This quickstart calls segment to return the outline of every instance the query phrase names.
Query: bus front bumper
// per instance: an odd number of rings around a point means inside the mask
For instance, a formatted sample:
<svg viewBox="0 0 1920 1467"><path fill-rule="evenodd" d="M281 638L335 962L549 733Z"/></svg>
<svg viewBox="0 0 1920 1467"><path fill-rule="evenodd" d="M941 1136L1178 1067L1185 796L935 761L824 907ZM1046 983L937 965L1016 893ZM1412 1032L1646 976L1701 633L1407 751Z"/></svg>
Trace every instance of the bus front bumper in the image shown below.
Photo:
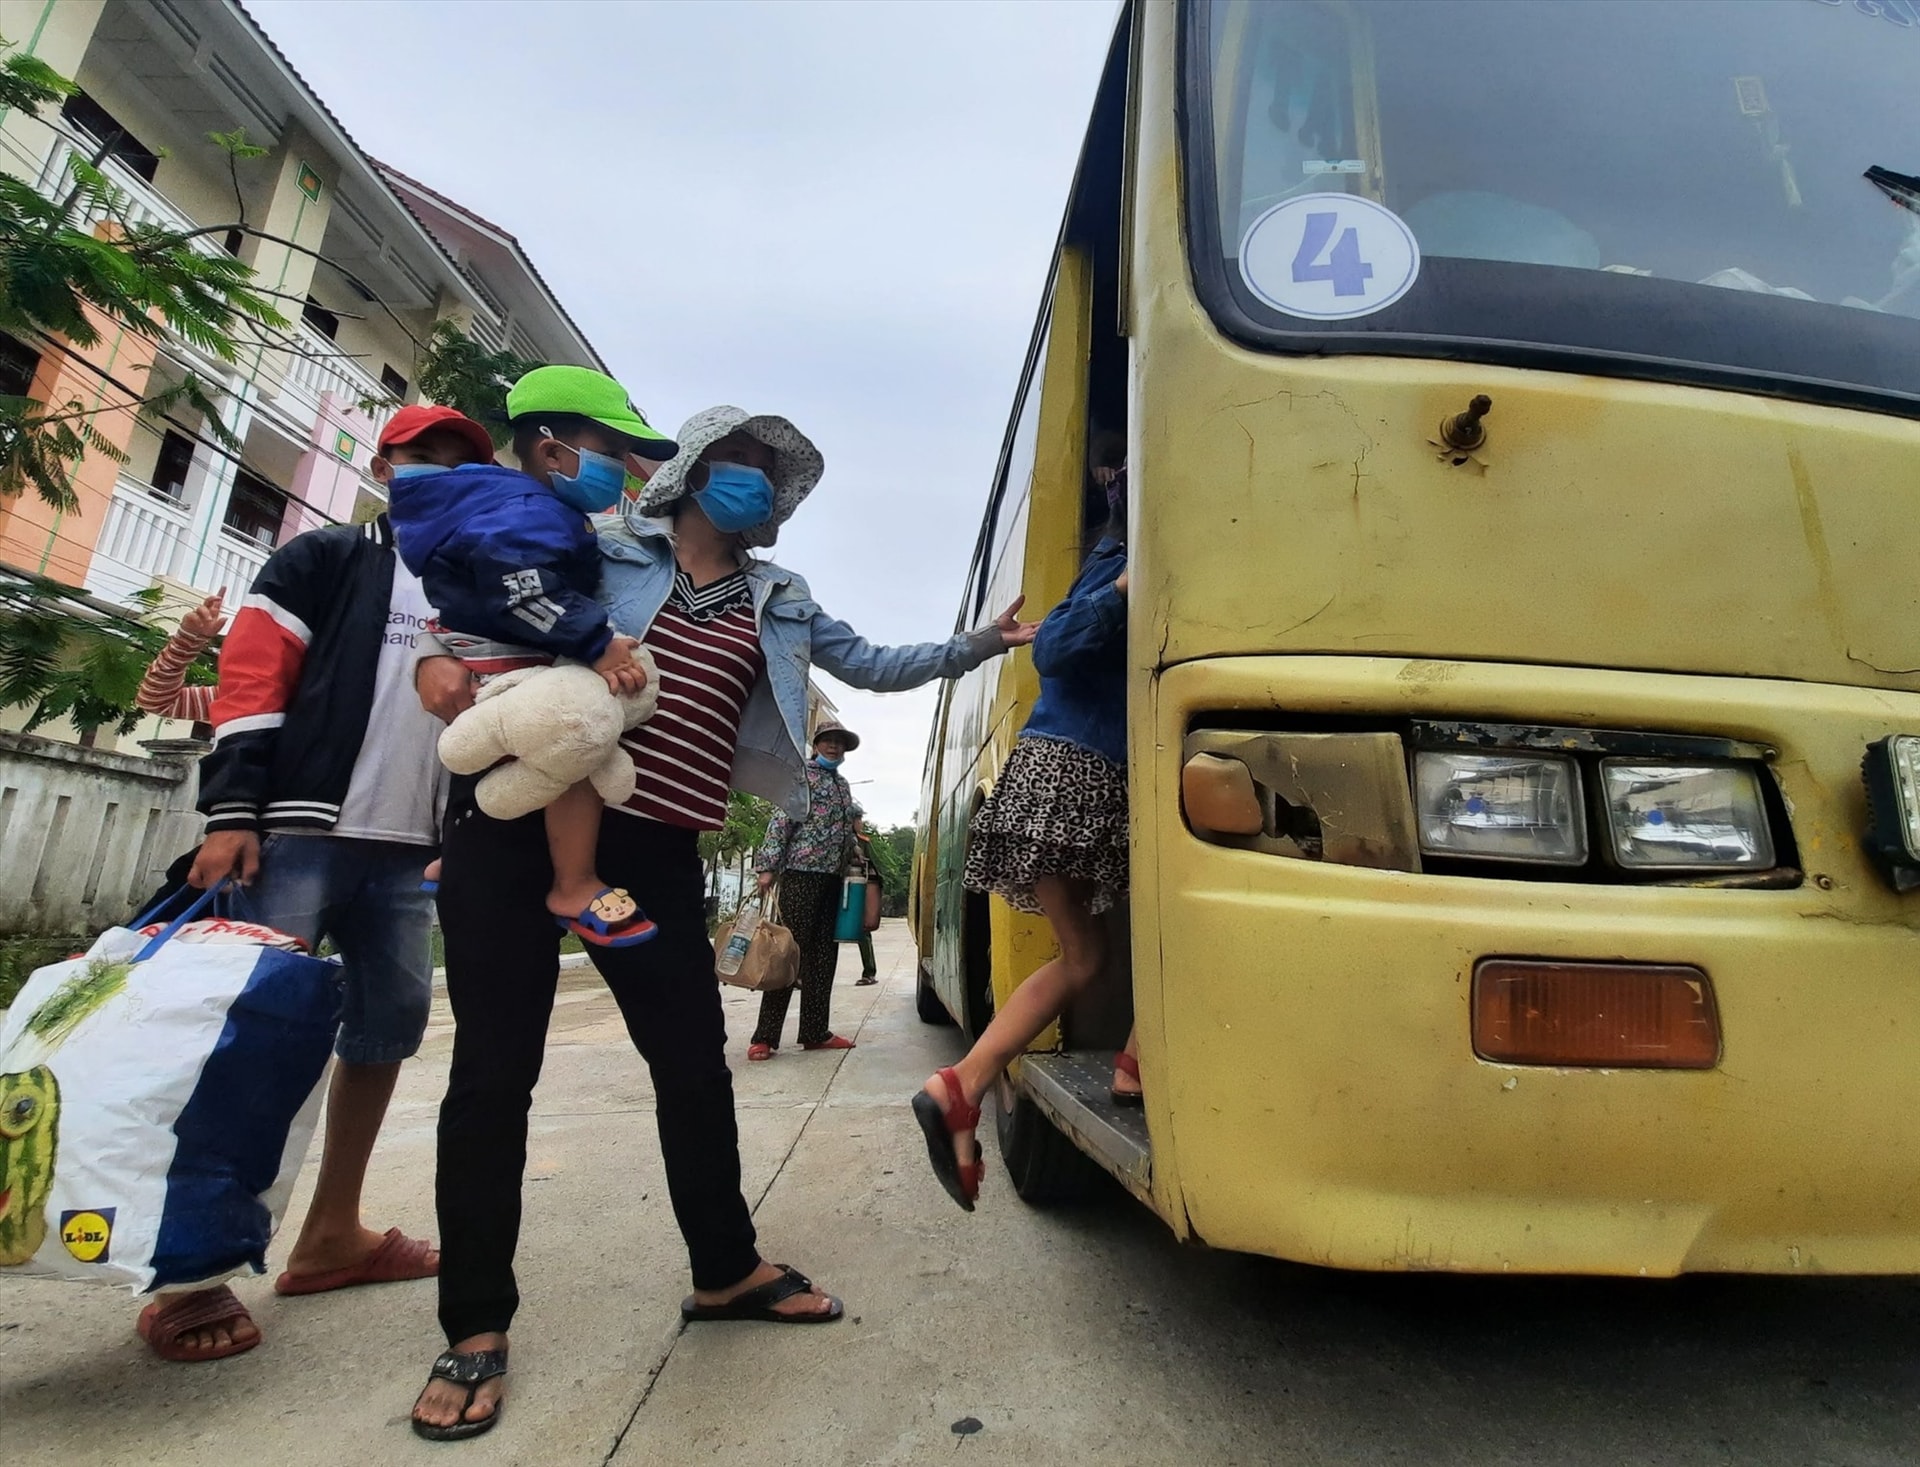
<svg viewBox="0 0 1920 1467"><path fill-rule="evenodd" d="M1673 1275L1685 1271L1920 1272L1920 896L1891 893L1859 852L1866 815L1857 772L1864 744L1889 732L1920 732L1920 697L1807 684L1361 658L1228 658L1168 669L1156 687L1151 780L1135 782L1153 823L1136 878L1135 934L1157 946L1161 1044L1145 1056L1158 1170L1165 1136L1169 1186L1195 1232L1211 1245L1348 1268ZM1227 848L1195 837L1179 811L1179 752L1192 718L1231 710L1262 720L1448 717L1708 733L1771 745L1808 880L1793 890L1731 890L1522 881L1369 870ZM1708 1071L1561 1069L1488 1063L1473 1053L1469 992L1476 963L1490 955L1696 965L1710 976L1719 1012L1722 1058ZM1152 982L1136 953L1136 991L1151 1002Z"/></svg>

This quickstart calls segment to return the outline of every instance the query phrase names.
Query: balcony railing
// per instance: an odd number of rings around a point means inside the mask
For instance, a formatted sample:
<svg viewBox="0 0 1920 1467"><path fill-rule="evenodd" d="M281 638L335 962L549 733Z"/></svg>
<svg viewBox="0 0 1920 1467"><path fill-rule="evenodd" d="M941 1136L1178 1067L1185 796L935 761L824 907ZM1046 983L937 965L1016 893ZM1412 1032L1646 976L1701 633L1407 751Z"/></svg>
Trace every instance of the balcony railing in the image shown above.
<svg viewBox="0 0 1920 1467"><path fill-rule="evenodd" d="M134 477L120 475L86 575L86 589L109 599L123 601L164 576L209 592L225 588L229 607L239 604L273 548L240 537L224 527L196 530L191 509Z"/></svg>
<svg viewBox="0 0 1920 1467"><path fill-rule="evenodd" d="M296 320L291 334L297 344L288 354L288 368L275 395L290 416L309 424L320 416L323 394L331 392L345 407L356 407L363 402L386 403L391 395L377 378L304 321ZM151 185L111 158L100 165L104 174L125 195L124 214L129 221L189 232L202 227ZM72 186L70 161L77 156L84 160L92 156L63 138L56 138L40 175L38 190L50 198L62 198ZM193 247L210 256L223 253L223 245L210 234L197 237ZM94 206L81 221L84 225L97 224L104 216L104 210ZM383 426L391 410L382 406L371 413L376 428Z"/></svg>
<svg viewBox="0 0 1920 1467"><path fill-rule="evenodd" d="M291 357L279 394L282 400L293 397L317 415L323 394L331 392L349 409L365 402L381 404L370 412L377 428L383 426L392 409L386 406L393 395L372 375L350 357L341 354L337 345L302 320L294 329L300 347Z"/></svg>

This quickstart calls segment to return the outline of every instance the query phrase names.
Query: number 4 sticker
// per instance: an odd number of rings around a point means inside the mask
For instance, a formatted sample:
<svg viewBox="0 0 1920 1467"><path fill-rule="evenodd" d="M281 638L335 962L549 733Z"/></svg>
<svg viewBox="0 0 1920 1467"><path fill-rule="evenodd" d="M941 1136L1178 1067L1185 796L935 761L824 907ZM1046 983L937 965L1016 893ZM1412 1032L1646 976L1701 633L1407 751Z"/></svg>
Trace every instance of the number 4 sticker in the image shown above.
<svg viewBox="0 0 1920 1467"><path fill-rule="evenodd" d="M1392 211L1358 194L1320 193L1287 200L1260 216L1242 238L1239 263L1245 284L1260 301L1285 314L1308 319L1334 320L1368 315L1394 304L1410 290L1418 277L1420 261L1418 245L1409 227Z"/></svg>
<svg viewBox="0 0 1920 1467"><path fill-rule="evenodd" d="M1362 296L1366 294L1366 282L1374 276L1373 266L1361 259L1358 226L1347 227L1331 251L1325 264L1316 263L1339 224L1337 212L1315 212L1307 215L1301 244L1292 264L1291 277L1294 283L1331 282L1336 296Z"/></svg>

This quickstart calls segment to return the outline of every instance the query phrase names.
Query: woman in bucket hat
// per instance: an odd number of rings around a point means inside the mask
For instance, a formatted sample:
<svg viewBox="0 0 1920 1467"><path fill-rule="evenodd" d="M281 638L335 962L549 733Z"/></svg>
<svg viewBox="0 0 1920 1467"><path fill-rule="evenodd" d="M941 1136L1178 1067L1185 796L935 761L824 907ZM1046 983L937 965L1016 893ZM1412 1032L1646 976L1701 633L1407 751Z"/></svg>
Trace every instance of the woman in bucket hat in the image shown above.
<svg viewBox="0 0 1920 1467"><path fill-rule="evenodd" d="M755 863L762 893L779 881L779 918L793 935L800 954L799 987L802 999L798 1038L803 1050L851 1049L855 1042L831 1032L830 1005L839 949L837 926L843 873L860 858L856 832L862 812L839 769L846 755L859 747L858 735L832 719L815 727L812 757L804 770L810 792L806 817L794 820L780 807L771 819ZM764 991L757 1025L746 1053L750 1061L767 1061L778 1048L793 988Z"/></svg>
<svg viewBox="0 0 1920 1467"><path fill-rule="evenodd" d="M622 741L636 765L636 796L604 816L598 858L602 877L629 890L659 926L651 943L592 952L651 1071L662 1151L677 1220L689 1251L694 1292L681 1305L685 1319L817 1323L841 1318L842 1306L796 1270L764 1261L740 1187L741 1173L724 1023L706 922L698 834L721 827L729 788L764 796L798 820L807 814L807 680L815 664L852 686L888 693L955 676L1033 637L1036 626L1017 620L1018 601L987 626L937 643L876 647L819 607L801 577L748 551L766 548L823 474L821 453L789 420L718 406L692 416L678 434L680 454L652 472L640 494L601 531L602 600L617 631L641 639L661 667L661 699L656 716ZM509 1326L518 1302L513 1270L528 1112L557 981L558 933L546 911L546 842L538 819L492 821L466 801L449 812L443 892L484 917L487 955L456 1014L456 1049L439 1131L438 1204L443 1226L439 1316L451 1348L413 1412L435 1435L486 1431L500 1410ZM459 709L466 687L457 666L423 660L417 676L425 702L443 715Z"/></svg>

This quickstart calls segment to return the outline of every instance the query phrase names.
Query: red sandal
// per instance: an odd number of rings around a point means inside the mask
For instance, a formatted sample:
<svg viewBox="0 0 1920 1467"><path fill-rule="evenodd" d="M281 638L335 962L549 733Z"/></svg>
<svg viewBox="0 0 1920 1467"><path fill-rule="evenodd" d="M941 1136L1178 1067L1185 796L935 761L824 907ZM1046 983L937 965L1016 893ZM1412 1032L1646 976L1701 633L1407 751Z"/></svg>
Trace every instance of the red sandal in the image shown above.
<svg viewBox="0 0 1920 1467"><path fill-rule="evenodd" d="M912 1111L928 1141L930 1162L943 1187L965 1211L973 1212L985 1171L984 1159L977 1154L973 1163L960 1163L951 1138L977 1128L982 1114L979 1107L966 1101L960 1081L951 1067L941 1068L936 1074L948 1092L948 1106L944 1109L923 1089L912 1098Z"/></svg>
<svg viewBox="0 0 1920 1467"><path fill-rule="evenodd" d="M1116 1106L1139 1107L1145 1103L1142 1089L1123 1089L1115 1085L1110 1087L1110 1099ZM1128 1075L1138 1086L1141 1078L1137 1059L1122 1049L1115 1054L1114 1066L1116 1075Z"/></svg>

